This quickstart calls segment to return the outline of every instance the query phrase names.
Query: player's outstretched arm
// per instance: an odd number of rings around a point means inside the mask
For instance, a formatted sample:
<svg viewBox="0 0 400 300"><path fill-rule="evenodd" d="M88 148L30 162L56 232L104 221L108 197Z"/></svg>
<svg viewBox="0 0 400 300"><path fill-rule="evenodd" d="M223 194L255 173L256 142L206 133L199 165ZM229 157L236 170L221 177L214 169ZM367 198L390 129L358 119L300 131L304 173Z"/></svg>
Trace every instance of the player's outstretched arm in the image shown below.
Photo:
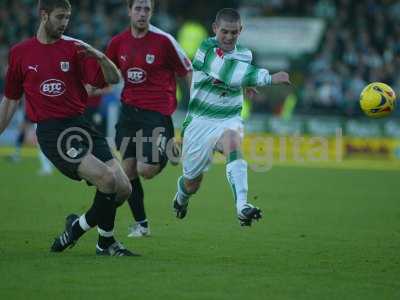
<svg viewBox="0 0 400 300"><path fill-rule="evenodd" d="M290 84L289 75L285 72L279 72L271 76L267 69L259 68L251 64L241 61L226 57L224 53L215 43L209 40L205 40L201 45L197 52L193 62L193 66L196 71L202 71L206 73L210 76L218 80L223 82L227 85L233 87L255 87L283 83Z"/></svg>
<svg viewBox="0 0 400 300"><path fill-rule="evenodd" d="M0 103L0 134L5 130L11 120L17 109L19 101L9 99L5 97L4 96L2 100Z"/></svg>
<svg viewBox="0 0 400 300"><path fill-rule="evenodd" d="M105 80L108 84L115 84L119 83L121 77L120 73L118 69L115 65L105 54L89 45L89 44L84 43L76 42L76 45L81 49L77 52L85 54L87 56L94 57L98 62L102 70Z"/></svg>
<svg viewBox="0 0 400 300"><path fill-rule="evenodd" d="M200 47L193 61L193 66L196 71L201 71L206 73L217 80L224 82L227 85L233 87L252 87L263 86L272 84L272 76L270 75L268 70L264 69L258 68L248 63L242 61L226 58L223 52L218 48L209 46L207 50L205 47Z"/></svg>

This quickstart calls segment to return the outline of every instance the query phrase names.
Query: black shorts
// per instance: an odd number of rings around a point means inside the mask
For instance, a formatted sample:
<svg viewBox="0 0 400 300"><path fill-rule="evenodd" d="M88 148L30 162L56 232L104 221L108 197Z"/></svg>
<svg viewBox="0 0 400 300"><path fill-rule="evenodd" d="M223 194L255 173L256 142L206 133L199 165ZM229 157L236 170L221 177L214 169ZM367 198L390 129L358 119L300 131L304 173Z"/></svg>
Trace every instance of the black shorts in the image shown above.
<svg viewBox="0 0 400 300"><path fill-rule="evenodd" d="M170 149L174 135L174 128L172 120L170 116L166 116L158 112L137 108L126 104L122 104L119 119L116 125L116 136L115 140L117 148L121 153L123 159L130 158L134 158L142 162L149 164L159 164L163 167L168 159L168 154Z"/></svg>
<svg viewBox="0 0 400 300"><path fill-rule="evenodd" d="M107 126L106 121L104 117L101 113L98 107L89 107L85 110L84 115L84 117L93 124L95 129L100 133L103 135L106 135L106 128Z"/></svg>
<svg viewBox="0 0 400 300"><path fill-rule="evenodd" d="M114 158L107 142L103 135L96 131L89 121L82 116L76 117L48 120L38 123L36 131L39 145L42 151L45 155L61 173L74 180L80 181L81 179L77 171L82 160L89 152L104 163Z"/></svg>

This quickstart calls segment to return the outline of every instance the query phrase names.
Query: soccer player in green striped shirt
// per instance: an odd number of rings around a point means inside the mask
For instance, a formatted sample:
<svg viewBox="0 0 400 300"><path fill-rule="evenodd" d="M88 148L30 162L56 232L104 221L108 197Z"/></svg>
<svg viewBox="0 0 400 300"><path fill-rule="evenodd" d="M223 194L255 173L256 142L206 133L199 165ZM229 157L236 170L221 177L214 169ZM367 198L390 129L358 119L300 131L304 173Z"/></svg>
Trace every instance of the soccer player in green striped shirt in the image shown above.
<svg viewBox="0 0 400 300"><path fill-rule="evenodd" d="M237 41L242 29L240 14L234 9L225 8L218 12L213 27L215 36L204 41L199 48L193 61L194 72L191 87L191 96L187 116L183 125L183 148L182 152L183 174L178 180L177 192L173 201L173 205L177 218L183 219L186 215L190 197L199 189L204 173L209 167L212 161L213 152L218 151L224 154L227 162L226 167L227 179L232 189L239 221L242 226L250 226L253 220L261 219L261 210L247 202L248 183L247 178L247 164L241 154L241 144L243 136L243 123L240 117L243 101L243 89L274 84L290 84L289 75L285 72L280 72L270 75L268 70L251 65L252 57L251 51L238 45Z"/></svg>

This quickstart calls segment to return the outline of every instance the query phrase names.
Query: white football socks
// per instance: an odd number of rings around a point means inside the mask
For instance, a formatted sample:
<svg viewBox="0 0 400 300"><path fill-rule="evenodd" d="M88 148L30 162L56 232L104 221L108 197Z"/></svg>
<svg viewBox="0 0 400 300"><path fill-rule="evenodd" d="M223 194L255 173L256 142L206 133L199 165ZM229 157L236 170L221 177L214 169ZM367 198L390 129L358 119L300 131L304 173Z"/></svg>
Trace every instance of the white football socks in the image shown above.
<svg viewBox="0 0 400 300"><path fill-rule="evenodd" d="M184 184L184 180L183 176L182 176L178 178L177 187L177 193L176 198L179 205L186 205L188 202L191 195L191 194L186 191Z"/></svg>
<svg viewBox="0 0 400 300"><path fill-rule="evenodd" d="M247 203L248 184L247 171L247 162L242 159L238 159L228 163L226 166L226 175L233 192L236 204L236 208L238 213L240 212Z"/></svg>
<svg viewBox="0 0 400 300"><path fill-rule="evenodd" d="M85 214L81 215L79 219L76 221L78 221L81 228L81 229L85 231L85 232L90 230L91 228L91 226L87 223L85 215L83 215Z"/></svg>
<svg viewBox="0 0 400 300"><path fill-rule="evenodd" d="M52 172L52 165L51 163L43 153L39 147L38 151L40 164L41 166L41 172L43 172L45 174L51 174Z"/></svg>

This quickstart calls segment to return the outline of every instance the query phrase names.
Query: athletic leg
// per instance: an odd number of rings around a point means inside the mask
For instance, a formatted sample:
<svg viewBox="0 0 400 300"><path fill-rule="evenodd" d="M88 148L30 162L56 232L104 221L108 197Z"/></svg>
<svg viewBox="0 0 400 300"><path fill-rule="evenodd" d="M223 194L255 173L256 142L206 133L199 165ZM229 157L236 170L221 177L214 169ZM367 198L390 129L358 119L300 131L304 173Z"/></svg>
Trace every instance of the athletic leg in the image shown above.
<svg viewBox="0 0 400 300"><path fill-rule="evenodd" d="M247 163L243 158L241 152L241 137L239 132L228 128L222 135L217 144L217 149L223 153L226 158L226 176L233 192L237 212L241 225L246 226L250 226L253 219L258 220L261 216L261 210L252 206L252 205L247 202L248 186Z"/></svg>

